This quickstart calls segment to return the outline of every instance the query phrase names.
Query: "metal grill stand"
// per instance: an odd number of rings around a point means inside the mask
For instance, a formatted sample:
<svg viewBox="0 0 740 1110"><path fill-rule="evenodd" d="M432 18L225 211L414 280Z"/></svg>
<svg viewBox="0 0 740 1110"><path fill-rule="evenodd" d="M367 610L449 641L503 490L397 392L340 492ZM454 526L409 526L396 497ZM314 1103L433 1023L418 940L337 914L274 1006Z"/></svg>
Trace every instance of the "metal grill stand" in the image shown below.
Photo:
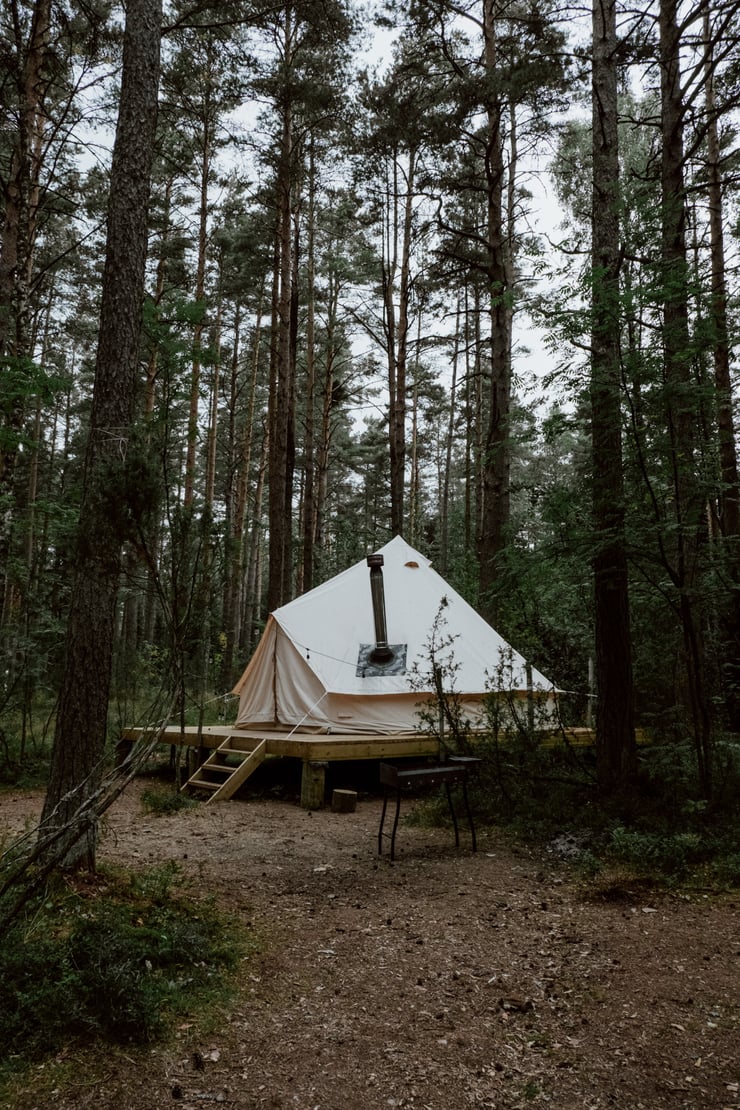
<svg viewBox="0 0 740 1110"><path fill-rule="evenodd" d="M382 854L384 836L390 839L390 860L395 860L395 840L399 821L402 790L417 785L444 786L455 833L455 843L458 848L460 841L458 823L453 801L452 786L460 785L471 836L472 852L476 851L476 834L467 791L467 779L469 767L480 762L477 758L452 755L447 763L409 766L399 766L388 763L380 763L380 781L384 787L384 797L378 837L378 855ZM391 834L384 833L389 789L396 789L396 805Z"/></svg>

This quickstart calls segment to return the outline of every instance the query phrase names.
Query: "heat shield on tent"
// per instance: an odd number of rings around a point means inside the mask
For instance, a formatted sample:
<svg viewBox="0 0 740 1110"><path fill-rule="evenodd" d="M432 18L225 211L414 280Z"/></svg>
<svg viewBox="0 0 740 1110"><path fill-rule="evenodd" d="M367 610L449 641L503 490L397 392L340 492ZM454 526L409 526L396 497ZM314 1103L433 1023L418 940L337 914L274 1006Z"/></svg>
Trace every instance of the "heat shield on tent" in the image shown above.
<svg viewBox="0 0 740 1110"><path fill-rule="evenodd" d="M392 657L386 662L377 663L372 657L376 649L376 643L361 643L359 647L358 660L356 670L356 677L361 678L368 677L401 675L406 673L407 644L391 644L387 645L388 650L392 653Z"/></svg>

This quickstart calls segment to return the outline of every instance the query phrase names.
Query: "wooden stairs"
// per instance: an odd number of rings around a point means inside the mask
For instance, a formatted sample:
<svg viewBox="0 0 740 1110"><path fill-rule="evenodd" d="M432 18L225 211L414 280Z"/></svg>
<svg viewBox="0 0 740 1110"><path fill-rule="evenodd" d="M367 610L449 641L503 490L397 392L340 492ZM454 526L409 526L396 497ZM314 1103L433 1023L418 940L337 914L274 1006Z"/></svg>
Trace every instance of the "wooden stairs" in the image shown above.
<svg viewBox="0 0 740 1110"><path fill-rule="evenodd" d="M237 749L231 746L231 736L209 754L207 758L183 786L182 791L191 788L209 792L208 802L228 800L265 759L267 748L267 741L263 739L250 751Z"/></svg>

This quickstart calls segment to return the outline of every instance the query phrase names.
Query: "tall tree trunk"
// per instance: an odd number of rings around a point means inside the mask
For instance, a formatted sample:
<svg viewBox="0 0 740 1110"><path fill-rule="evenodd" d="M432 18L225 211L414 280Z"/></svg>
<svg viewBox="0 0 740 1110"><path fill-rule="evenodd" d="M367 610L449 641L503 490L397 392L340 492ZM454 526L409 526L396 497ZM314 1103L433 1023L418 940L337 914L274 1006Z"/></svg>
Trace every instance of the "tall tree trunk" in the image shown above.
<svg viewBox="0 0 740 1110"><path fill-rule="evenodd" d="M387 197L384 215L382 281L385 343L388 374L389 436L389 467L392 535L403 535L405 528L405 491L407 388L406 384L411 283L411 257L412 227L417 151L413 147L408 151L403 197L401 193L399 155L396 149L390 156L391 172L386 184Z"/></svg>
<svg viewBox="0 0 740 1110"><path fill-rule="evenodd" d="M284 565L283 596L288 599L294 596L293 567L293 499L295 476L296 448L296 390L299 314L299 267L300 245L300 203L298 198L299 190L297 186L291 189L293 200L291 211L292 244L290 286L290 337L288 371L288 422L285 501L286 509L286 527L288 539L288 550Z"/></svg>
<svg viewBox="0 0 740 1110"><path fill-rule="evenodd" d="M714 106L713 80L710 75L707 82L708 138L708 202L710 226L713 355L715 384L717 392L717 418L719 434L719 457L721 478L720 503L720 526L724 537L737 541L740 536L740 491L732 398L728 311L723 223L723 210L719 136ZM733 561L737 572L738 553L734 550Z"/></svg>
<svg viewBox="0 0 740 1110"><path fill-rule="evenodd" d="M476 474L478 457L476 440L478 427L476 402L477 380L470 351L474 348L474 330L471 326L470 284L466 281L464 289L464 336L465 368L464 379L466 422L465 450L464 547L466 552L473 551L477 545L479 533L476 509L477 503L477 491Z"/></svg>
<svg viewBox="0 0 740 1110"><path fill-rule="evenodd" d="M324 340L325 360L322 382L321 405L321 422L319 436L316 448L316 503L315 507L316 523L315 546L320 555L327 548L329 536L326 526L329 477L333 431L332 419L334 375L336 367L336 339L338 326L339 294L340 283L335 275L330 275L329 280L326 315L326 324Z"/></svg>
<svg viewBox="0 0 740 1110"><path fill-rule="evenodd" d="M162 528L160 521L153 521L146 541L147 553L147 577L142 624L142 639L149 644L154 641L157 618L160 611L159 561ZM155 321L159 316L159 312L165 293L169 267L168 245L172 228L170 216L172 191L174 186L174 176L171 172L165 180L162 202L161 232L152 298ZM160 367L160 344L154 339L150 344L144 388L143 414L146 425L146 440L151 450L154 428L154 418L157 405L157 390Z"/></svg>
<svg viewBox="0 0 740 1110"><path fill-rule="evenodd" d="M212 347L214 362L212 369L206 459L205 490L204 496L205 504L212 515L214 506L218 449L219 405L221 374L221 337L223 306L222 292L219 290L213 333Z"/></svg>
<svg viewBox="0 0 740 1110"><path fill-rule="evenodd" d="M31 285L37 231L44 132L46 125L45 105L50 53L51 0L39 0L34 6L27 43L22 38L23 23L17 0L11 0L12 23L16 30L15 46L18 68L15 82L18 94L17 131L12 137L8 177L2 183L3 218L0 233L0 413L0 498L13 502L13 480L27 400L32 391L27 384L32 348L30 335ZM12 509L6 509L0 516L0 574L2 578L3 598L0 614L1 628L9 609L9 601L15 589L11 564L12 537L15 523Z"/></svg>
<svg viewBox="0 0 740 1110"><path fill-rule="evenodd" d="M147 241L147 211L156 122L160 50L161 0L130 0L127 6L120 105L112 160L107 239L95 377L66 644L66 661L52 752L49 784L42 815L42 834L63 829L94 796L101 778L105 741L116 604L122 548L131 530L129 514L135 517L141 455L133 441L138 386L139 349ZM93 821L76 822L60 839L64 852L63 865L94 867L97 829Z"/></svg>
<svg viewBox="0 0 740 1110"><path fill-rule="evenodd" d="M458 368L460 357L462 318L461 294L458 290L451 370L448 426L446 435L444 465L440 511L440 547L441 551L440 570L443 577L448 575L450 564L449 519L451 486L452 454L457 416L457 394Z"/></svg>
<svg viewBox="0 0 740 1110"><path fill-rule="evenodd" d="M291 331L293 303L292 288L293 267L292 246L292 216L293 122L291 105L287 102L283 107L281 144L276 187L277 213L277 257L274 336L269 412L269 550L268 605L270 612L290 599L288 594L292 557L292 472L290 462L293 419L293 370L292 361L294 346ZM289 55L291 29L289 19L285 29L285 57Z"/></svg>
<svg viewBox="0 0 740 1110"><path fill-rule="evenodd" d="M247 562L247 512L254 440L256 395L262 327L262 314L264 287L260 291L252 343L251 369L247 410L239 436L234 438L238 456L235 461L236 477L234 502L229 514L230 524L228 543L229 553L224 594L224 626L226 637L223 665L223 686L229 686L234 680L234 654L242 639L241 630L243 606L239 603L244 587L244 569ZM236 406L238 359L238 324L237 320L232 369L232 409Z"/></svg>
<svg viewBox="0 0 740 1110"><path fill-rule="evenodd" d="M687 704L702 792L709 798L711 791L711 711L706 683L703 632L697 599L699 534L704 524L705 507L696 472L695 424L700 413L692 376L688 302L688 269L686 239L686 194L684 180L683 105L680 68L680 34L677 21L677 0L662 0L659 16L661 81L661 155L663 334L665 390L674 499L676 550L674 580L678 593L683 638Z"/></svg>
<svg viewBox="0 0 740 1110"><path fill-rule="evenodd" d="M156 272L153 299L154 309L157 314L163 299L169 267L168 256L168 245L171 229L170 215L172 190L174 185L174 176L170 174L165 181L162 209L162 228ZM145 390L144 412L147 419L152 419L156 404L156 387L159 370L159 359L160 349L158 343L152 342L147 367Z"/></svg>
<svg viewBox="0 0 740 1110"><path fill-rule="evenodd" d="M472 440L473 494L472 507L475 539L479 552L482 543L485 490L484 484L485 472L485 404L484 395L486 383L483 370L483 348L481 322L482 316L482 309L480 289L477 283L473 285L472 324L469 346L472 346L473 361L467 370L468 379L472 381L472 418L473 436ZM471 310L468 306L468 317L470 320Z"/></svg>
<svg viewBox="0 0 740 1110"><path fill-rule="evenodd" d="M391 528L393 535L403 535L405 524L405 487L407 388L406 384L411 283L411 239L416 161L416 151L413 147L408 154L405 181L402 231L398 226L398 193L397 175L394 171L394 185L396 192L393 203L393 259L397 256L396 239L401 232L401 248L398 293L397 322L394 301L395 291L394 284L395 262L386 287L389 323L388 331L389 353L389 415Z"/></svg>
<svg viewBox="0 0 740 1110"><path fill-rule="evenodd" d="M489 283L489 317L490 387L488 417L484 447L483 500L479 549L480 571L480 603L485 616L492 622L496 622L498 610L496 587L501 557L506 545L510 513L510 458L511 348L508 297L509 293L503 215L504 183L505 171L502 146L501 103L497 94L490 92L486 108L486 142L484 174L487 208L487 275ZM495 0L483 0L484 55L486 72L493 75L496 65Z"/></svg>
<svg viewBox="0 0 740 1110"><path fill-rule="evenodd" d="M597 699L596 724L596 747L599 782L603 791L610 794L624 787L636 771L631 642L626 547L620 392L620 258L617 37L615 0L595 0L592 11L592 141L593 145L592 252L591 410L593 515L596 549L593 561L594 581Z"/></svg>
<svg viewBox="0 0 740 1110"><path fill-rule="evenodd" d="M3 185L4 215L0 240L0 355L21 357L27 353L29 299L40 190L43 138L46 119L44 108L50 50L51 0L40 0L34 5L28 42L24 43L21 38L22 19L18 7L18 0L11 0L12 21L18 32L15 44L19 68L17 79L18 97L18 129L12 144L8 176ZM0 456L0 480L7 461L3 452Z"/></svg>
<svg viewBox="0 0 740 1110"><path fill-rule="evenodd" d="M711 314L720 478L720 490L718 498L718 521L723 543L722 557L731 585L730 596L721 614L724 696L728 722L733 731L740 731L740 486L736 446L728 319L728 300L723 223L721 152L715 93L713 50L709 8L704 14L705 64L705 92L707 119L707 180L711 266Z"/></svg>
<svg viewBox="0 0 740 1110"><path fill-rule="evenodd" d="M304 451L303 530L301 591L309 591L313 586L314 556L314 545L316 533L315 441L315 214L315 201L316 181L314 143L312 138L309 155L308 195L307 262L306 372L305 403Z"/></svg>
<svg viewBox="0 0 740 1110"><path fill-rule="evenodd" d="M183 503L186 509L192 506L194 497L199 415L200 405L200 386L205 308L205 282L208 240L208 194L211 170L212 136L211 101L211 51L213 47L209 44L206 69L204 79L206 83L204 100L198 228L198 249L196 269L195 300L200 312L194 326L189 415L188 420Z"/></svg>
<svg viewBox="0 0 740 1110"><path fill-rule="evenodd" d="M269 428L264 428L256 486L254 496L249 555L244 595L246 600L243 627L243 646L248 656L256 644L259 636L262 605L263 522L262 518L265 484L269 461Z"/></svg>
<svg viewBox="0 0 740 1110"><path fill-rule="evenodd" d="M417 316L417 334L415 344L414 370L411 413L411 440L408 506L408 535L410 544L415 546L419 542L421 495L419 457L419 378L421 342L422 313L420 309Z"/></svg>

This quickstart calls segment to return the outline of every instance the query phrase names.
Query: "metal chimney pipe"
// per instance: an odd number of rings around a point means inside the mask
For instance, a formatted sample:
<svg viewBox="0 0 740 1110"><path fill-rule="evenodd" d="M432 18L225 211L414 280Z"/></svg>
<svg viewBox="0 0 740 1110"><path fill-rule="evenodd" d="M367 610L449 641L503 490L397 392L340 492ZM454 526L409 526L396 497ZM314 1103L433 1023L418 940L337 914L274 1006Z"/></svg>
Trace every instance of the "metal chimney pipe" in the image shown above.
<svg viewBox="0 0 740 1110"><path fill-rule="evenodd" d="M384 564L384 555L376 553L367 557L367 563L370 569L370 583L374 617L376 644L368 659L375 664L385 664L393 660L393 652L387 641L387 634L384 586L382 568Z"/></svg>

